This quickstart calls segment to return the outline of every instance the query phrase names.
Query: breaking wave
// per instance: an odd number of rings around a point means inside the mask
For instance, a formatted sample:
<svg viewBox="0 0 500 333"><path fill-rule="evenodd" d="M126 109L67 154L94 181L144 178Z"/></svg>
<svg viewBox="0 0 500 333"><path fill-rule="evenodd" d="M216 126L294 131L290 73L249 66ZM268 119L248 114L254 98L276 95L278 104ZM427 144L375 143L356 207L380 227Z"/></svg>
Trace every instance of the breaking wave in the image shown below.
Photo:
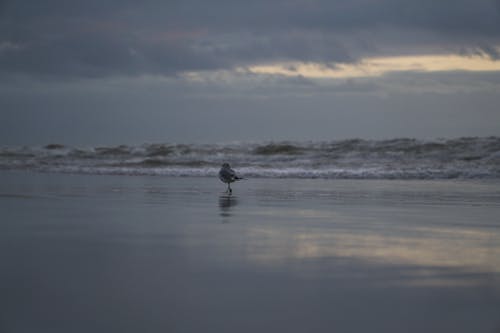
<svg viewBox="0 0 500 333"><path fill-rule="evenodd" d="M207 144L147 144L136 146L123 145L106 147L72 147L55 143L40 147L5 147L0 149L0 169L8 170L19 169L46 172L137 175L192 176L215 176L222 162L228 162L245 177L292 178L401 179L492 178L500 178L500 137L495 137L422 140L404 138L388 140L369 140L357 139L322 142L286 142Z"/></svg>

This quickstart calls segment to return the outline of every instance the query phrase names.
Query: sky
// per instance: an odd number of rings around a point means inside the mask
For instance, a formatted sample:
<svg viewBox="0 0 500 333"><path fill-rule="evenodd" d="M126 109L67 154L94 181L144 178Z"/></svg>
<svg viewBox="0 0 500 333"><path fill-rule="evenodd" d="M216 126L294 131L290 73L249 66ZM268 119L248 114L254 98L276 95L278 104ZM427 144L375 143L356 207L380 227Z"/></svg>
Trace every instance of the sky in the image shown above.
<svg viewBox="0 0 500 333"><path fill-rule="evenodd" d="M24 0L0 0L0 145L40 145L50 143L78 145L114 144L140 144L150 142L175 142L179 143L287 140L336 140L352 138L379 139L411 137L424 139L500 135L500 0L494 0L230 0L148 0L140 1L118 0Z"/></svg>

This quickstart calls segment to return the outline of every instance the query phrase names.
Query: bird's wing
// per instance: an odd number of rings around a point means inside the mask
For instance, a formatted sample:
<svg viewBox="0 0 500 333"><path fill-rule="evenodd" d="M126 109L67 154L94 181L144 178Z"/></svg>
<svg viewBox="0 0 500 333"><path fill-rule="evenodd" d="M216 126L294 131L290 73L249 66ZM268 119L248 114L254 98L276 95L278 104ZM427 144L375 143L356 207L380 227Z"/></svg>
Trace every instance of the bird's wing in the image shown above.
<svg viewBox="0 0 500 333"><path fill-rule="evenodd" d="M235 180L240 180L244 178L239 176L238 176L234 170L230 169L232 175L232 179Z"/></svg>
<svg viewBox="0 0 500 333"><path fill-rule="evenodd" d="M235 174L234 170L226 168L222 168L219 172L219 177L223 179L230 180L232 181L233 180L236 178L236 174Z"/></svg>

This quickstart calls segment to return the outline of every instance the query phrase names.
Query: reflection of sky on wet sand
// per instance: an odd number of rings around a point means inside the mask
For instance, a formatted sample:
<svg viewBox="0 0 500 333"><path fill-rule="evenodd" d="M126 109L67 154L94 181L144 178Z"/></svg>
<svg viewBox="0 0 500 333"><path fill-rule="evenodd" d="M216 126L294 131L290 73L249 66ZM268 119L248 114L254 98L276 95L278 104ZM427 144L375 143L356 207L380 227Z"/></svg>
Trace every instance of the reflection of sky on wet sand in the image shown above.
<svg viewBox="0 0 500 333"><path fill-rule="evenodd" d="M338 268L338 262L386 270L386 283L414 285L447 285L492 284L500 282L500 230L497 224L498 200L498 190L488 194L475 192L477 184L472 184L471 188L459 187L452 183L445 186L462 190L454 195L431 188L417 193L396 185L396 190L384 188L383 192L356 189L356 195L349 191L343 198L339 192L332 194L322 186L318 190L321 197L305 189L294 193L284 189L260 190L260 195L267 198L261 202L260 208L251 213L259 223L245 225L245 238L240 245L245 248L246 259L257 265L281 268L299 276L313 278L349 276L350 268L341 272ZM356 196L361 198L362 205L355 205ZM398 201L397 192L402 189L401 198L406 199ZM482 201L485 196L491 201Z"/></svg>
<svg viewBox="0 0 500 333"><path fill-rule="evenodd" d="M109 177L35 174L4 175L1 184L0 261L5 269L0 271L0 281L6 291L0 299L0 326L7 332L74 332L139 332L321 332L497 332L500 327L498 312L500 301L499 234L500 192L495 184L467 182L402 182L275 180L248 180L230 198L221 194L218 179L142 177Z"/></svg>
<svg viewBox="0 0 500 333"><path fill-rule="evenodd" d="M474 275L459 275L466 272L477 275L491 274L500 275L500 250L498 246L500 239L499 235L486 232L462 229L420 228L413 230L411 234L401 236L343 231L328 232L320 231L300 232L292 236L284 234L283 230L271 230L267 228L258 228L250 231L249 239L260 239L258 248L265 248L271 251L258 251L252 250L247 253L250 259L262 264L270 265L284 263L288 260L307 261L322 260L323 264L335 263L340 259L350 260L354 263L366 263L370 265L412 267L421 267L422 269L414 271L415 276L405 276L401 282L406 282L414 284L427 283L459 284L473 282ZM440 274L441 270L449 269L446 276ZM448 274L456 269L457 276ZM317 274L326 274L325 270L320 270ZM419 280L424 274L426 279Z"/></svg>

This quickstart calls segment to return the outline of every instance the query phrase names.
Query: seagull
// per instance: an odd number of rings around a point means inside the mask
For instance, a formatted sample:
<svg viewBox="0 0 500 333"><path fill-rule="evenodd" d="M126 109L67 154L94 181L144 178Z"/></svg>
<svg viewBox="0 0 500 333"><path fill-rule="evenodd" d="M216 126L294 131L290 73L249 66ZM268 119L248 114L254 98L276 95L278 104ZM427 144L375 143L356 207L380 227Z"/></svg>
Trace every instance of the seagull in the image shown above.
<svg viewBox="0 0 500 333"><path fill-rule="evenodd" d="M230 167L229 163L223 163L218 175L220 180L223 182L228 184L228 188L227 191L230 195L232 192L232 190L230 186L230 182L231 183L244 178L237 176L235 171Z"/></svg>

